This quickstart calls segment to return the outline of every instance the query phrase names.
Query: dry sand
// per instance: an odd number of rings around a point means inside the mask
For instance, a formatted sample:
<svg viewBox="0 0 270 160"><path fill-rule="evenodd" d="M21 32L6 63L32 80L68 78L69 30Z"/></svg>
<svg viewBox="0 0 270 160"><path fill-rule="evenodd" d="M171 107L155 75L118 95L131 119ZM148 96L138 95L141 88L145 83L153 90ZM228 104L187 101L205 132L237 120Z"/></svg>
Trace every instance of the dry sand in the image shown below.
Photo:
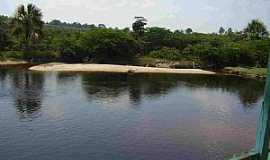
<svg viewBox="0 0 270 160"><path fill-rule="evenodd" d="M45 72L49 71L68 72L72 71L83 72L99 72L120 73L135 73L133 74L140 73L161 73L182 74L215 74L215 72L207 71L199 69L173 69L165 68L145 67L133 66L123 65L119 65L99 64L73 64L53 63L47 63L49 64L44 64L36 66L31 67L30 70L35 71L40 71Z"/></svg>
<svg viewBox="0 0 270 160"><path fill-rule="evenodd" d="M28 62L24 61L15 61L7 60L5 61L0 61L0 66L12 66L17 65L28 64Z"/></svg>

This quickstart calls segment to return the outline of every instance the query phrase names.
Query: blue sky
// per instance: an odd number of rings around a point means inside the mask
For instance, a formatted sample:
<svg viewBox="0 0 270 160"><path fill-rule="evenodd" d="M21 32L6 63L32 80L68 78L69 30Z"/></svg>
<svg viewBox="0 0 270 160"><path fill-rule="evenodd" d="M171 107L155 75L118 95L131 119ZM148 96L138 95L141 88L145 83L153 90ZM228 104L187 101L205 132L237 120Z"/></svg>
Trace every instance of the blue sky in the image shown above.
<svg viewBox="0 0 270 160"><path fill-rule="evenodd" d="M226 28L231 27L236 30L240 30L244 28L251 19L261 19L270 29L270 0L0 0L0 14L9 15L9 16L13 15L16 7L20 4L35 3L43 12L45 21L49 21L53 19L59 19L63 21L72 22L76 21L81 23L98 24L102 23L112 27L120 27L118 28L130 27L134 20L134 16L145 16L149 21L149 26L156 26L169 28L173 30L178 29L185 29L189 27L198 32L217 32L220 26Z"/></svg>

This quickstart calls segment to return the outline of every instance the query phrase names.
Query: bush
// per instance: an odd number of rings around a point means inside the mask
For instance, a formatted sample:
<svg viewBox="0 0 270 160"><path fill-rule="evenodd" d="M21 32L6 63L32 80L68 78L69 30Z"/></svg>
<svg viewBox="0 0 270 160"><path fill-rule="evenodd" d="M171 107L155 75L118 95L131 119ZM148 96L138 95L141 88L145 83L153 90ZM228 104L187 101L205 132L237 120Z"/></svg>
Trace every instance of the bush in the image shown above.
<svg viewBox="0 0 270 160"><path fill-rule="evenodd" d="M24 55L23 51L2 51L4 52L0 52L0 57L2 57L4 59L24 59Z"/></svg>
<svg viewBox="0 0 270 160"><path fill-rule="evenodd" d="M5 52L0 52L0 57L3 59L18 59L23 60L40 61L50 61L57 60L59 56L59 54L58 52L50 51L34 51L30 52L20 51L3 51Z"/></svg>
<svg viewBox="0 0 270 160"><path fill-rule="evenodd" d="M150 52L149 56L155 58L170 60L179 60L183 59L183 56L180 52L180 50L173 48L164 47L162 49L158 50L157 50Z"/></svg>
<svg viewBox="0 0 270 160"><path fill-rule="evenodd" d="M90 58L95 62L102 63L124 63L133 60L134 57L138 51L138 45L135 39L128 33L121 30L105 29L93 29L81 35L79 42L79 46L82 50L83 53Z"/></svg>
<svg viewBox="0 0 270 160"><path fill-rule="evenodd" d="M54 61L58 59L60 54L59 52L51 51L33 51L29 52L24 52L24 54L22 55L24 55L23 59L27 60L43 62L50 61Z"/></svg>

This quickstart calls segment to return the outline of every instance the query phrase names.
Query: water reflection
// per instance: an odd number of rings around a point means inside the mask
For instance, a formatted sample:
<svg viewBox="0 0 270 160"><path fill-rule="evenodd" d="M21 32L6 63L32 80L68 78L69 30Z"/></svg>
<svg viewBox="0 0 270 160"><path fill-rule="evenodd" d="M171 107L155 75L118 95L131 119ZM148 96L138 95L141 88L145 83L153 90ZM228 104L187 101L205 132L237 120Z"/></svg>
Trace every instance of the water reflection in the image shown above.
<svg viewBox="0 0 270 160"><path fill-rule="evenodd" d="M79 73L40 73L30 72L24 69L0 70L0 97L0 126L4 129L0 132L1 144L0 156L11 159L24 159L33 160L37 157L42 160L52 157L56 159L105 159L207 159L223 159L237 153L250 149L255 141L255 133L261 99L263 94L264 82L228 76L165 75L149 75L101 74ZM15 108L18 116L14 112Z"/></svg>
<svg viewBox="0 0 270 160"><path fill-rule="evenodd" d="M168 93L171 89L175 88L177 84L175 80L171 79L171 77L161 76L154 76L146 75L142 76L121 74L82 74L82 80L83 88L87 95L90 100L97 99L106 101L109 100L115 102L119 100L121 96L125 95L129 95L129 101L134 105L139 105L141 100L141 96L157 97L157 98Z"/></svg>
<svg viewBox="0 0 270 160"><path fill-rule="evenodd" d="M39 116L40 112L39 111L41 107L42 101L43 88L44 80L44 76L43 74L30 72L26 70L20 70L20 72L12 72L10 75L11 84L13 97L14 97L14 103L18 114L21 120L22 119L28 119L30 120L34 118Z"/></svg>
<svg viewBox="0 0 270 160"><path fill-rule="evenodd" d="M0 81L4 81L6 79L7 75L7 70L5 69L1 69L0 72Z"/></svg>
<svg viewBox="0 0 270 160"><path fill-rule="evenodd" d="M76 73L68 73L58 72L57 74L56 72L56 76L57 84L60 85L68 85L70 83L74 83L75 80L80 77L80 74Z"/></svg>
<svg viewBox="0 0 270 160"><path fill-rule="evenodd" d="M82 73L78 74L72 73L57 73L56 75L57 84L63 86L81 83L82 88L89 101L98 100L96 101L103 102L114 103L125 98L122 98L127 96L126 103L130 103L131 106L137 106L141 104L143 97L158 98L166 95L178 88L188 88L194 90L199 90L203 88L218 90L238 95L240 101L244 106L248 107L257 102L263 95L264 81L257 81L249 79L244 79L239 77L225 76L179 75L158 75L154 74L140 75L112 74L96 74ZM40 73L30 72L25 69L17 69L11 70L5 69L1 69L0 75L1 85L8 78L11 83L12 93L17 111L20 118L31 118L38 116L42 103L44 80L47 75ZM54 81L51 78L50 81ZM78 82L74 81L79 80Z"/></svg>
<svg viewBox="0 0 270 160"><path fill-rule="evenodd" d="M225 76L218 76L186 75L143 75L110 74L82 74L82 80L83 88L87 95L90 100L97 99L101 100L112 99L116 101L126 92L129 96L129 101L135 105L139 105L142 97L148 97L157 98L164 95L168 94L174 89L178 87L187 87L194 90L204 88L211 89L215 90L220 89L225 92L227 92L238 95L241 102L244 106L250 106L258 101L263 94L264 82L262 81L257 81L249 79L244 79L239 77Z"/></svg>
<svg viewBox="0 0 270 160"><path fill-rule="evenodd" d="M196 78L192 78L192 76L186 76L181 78L183 81L188 82L189 87L200 88L204 87L206 88L215 89L219 89L218 88L223 90L226 92L233 93L237 94L243 105L248 106L257 102L259 98L263 95L264 91L263 93L265 82L263 81L258 81L250 79L240 78L242 77L226 76L196 76Z"/></svg>

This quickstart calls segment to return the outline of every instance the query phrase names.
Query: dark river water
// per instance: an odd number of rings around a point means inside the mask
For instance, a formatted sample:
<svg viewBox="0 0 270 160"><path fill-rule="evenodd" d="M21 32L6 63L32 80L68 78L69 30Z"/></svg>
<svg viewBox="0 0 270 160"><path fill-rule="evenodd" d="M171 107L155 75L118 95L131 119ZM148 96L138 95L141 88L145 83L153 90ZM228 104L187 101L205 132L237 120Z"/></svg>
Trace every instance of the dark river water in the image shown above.
<svg viewBox="0 0 270 160"><path fill-rule="evenodd" d="M31 72L24 69L15 68L11 69L0 69L0 159L7 160L218 160L230 157L234 154L250 150L255 144L256 127L263 96L264 82L236 77L228 76L165 75L134 75L79 73L41 73Z"/></svg>

